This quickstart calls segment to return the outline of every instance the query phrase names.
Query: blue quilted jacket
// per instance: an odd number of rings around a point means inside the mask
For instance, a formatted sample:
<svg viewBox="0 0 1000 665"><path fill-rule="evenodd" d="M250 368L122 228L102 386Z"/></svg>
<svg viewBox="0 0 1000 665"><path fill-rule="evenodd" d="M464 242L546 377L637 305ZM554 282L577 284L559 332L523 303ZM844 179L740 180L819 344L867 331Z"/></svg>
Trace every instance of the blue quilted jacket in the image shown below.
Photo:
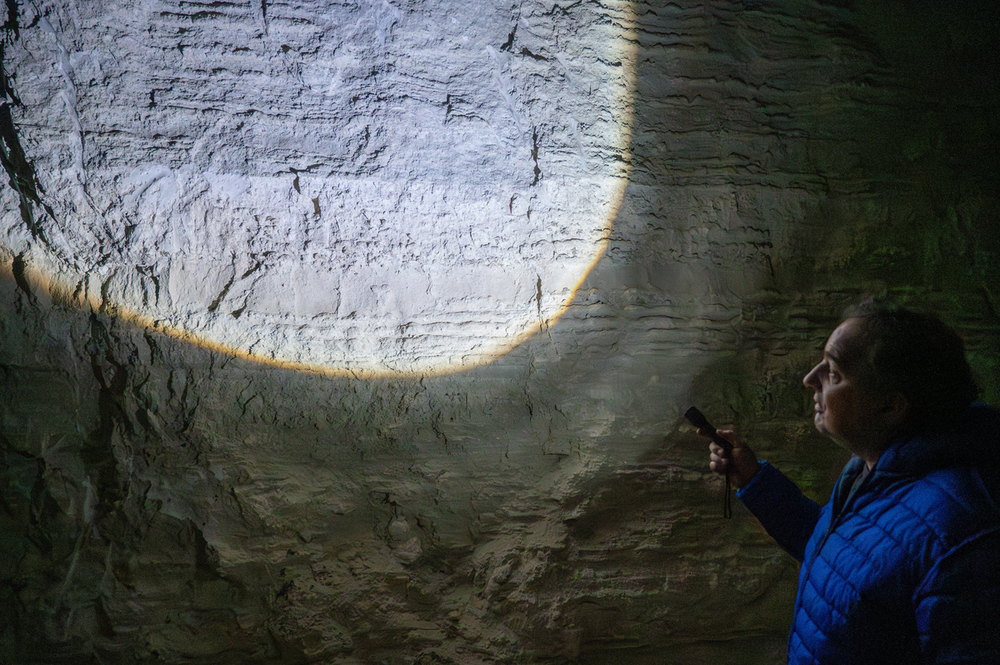
<svg viewBox="0 0 1000 665"><path fill-rule="evenodd" d="M776 468L764 461L757 476L736 494L780 545L802 563L788 648L789 664L841 664L1000 663L1000 412L979 403L972 408L959 431L896 439L861 483L854 486L865 462L853 457L840 476L829 502L822 507L808 498Z"/></svg>

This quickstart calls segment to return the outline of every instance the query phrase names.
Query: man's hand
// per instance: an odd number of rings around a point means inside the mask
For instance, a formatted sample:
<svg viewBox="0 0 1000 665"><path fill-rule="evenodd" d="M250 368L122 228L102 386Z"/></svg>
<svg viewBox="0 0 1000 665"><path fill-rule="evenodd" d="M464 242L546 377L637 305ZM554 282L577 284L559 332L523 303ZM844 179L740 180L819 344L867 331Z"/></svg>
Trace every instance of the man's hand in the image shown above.
<svg viewBox="0 0 1000 665"><path fill-rule="evenodd" d="M717 430L718 435L733 444L733 450L727 454L720 445L714 442L709 443L710 458L709 469L724 476L728 468L730 482L736 489L740 489L754 477L758 471L758 462L752 450L731 430ZM699 428L698 433L703 436L709 436L705 430Z"/></svg>

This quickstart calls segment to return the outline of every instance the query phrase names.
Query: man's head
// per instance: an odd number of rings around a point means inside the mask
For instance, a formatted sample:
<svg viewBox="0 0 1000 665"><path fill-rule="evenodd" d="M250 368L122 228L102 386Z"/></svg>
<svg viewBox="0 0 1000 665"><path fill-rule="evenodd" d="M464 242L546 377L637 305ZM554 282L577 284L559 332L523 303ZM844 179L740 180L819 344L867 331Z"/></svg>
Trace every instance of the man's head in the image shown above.
<svg viewBox="0 0 1000 665"><path fill-rule="evenodd" d="M872 389L883 393L896 392L903 394L909 405L908 427L919 430L937 429L954 424L978 396L979 391L965 355L964 343L956 331L934 316L880 304L865 303L849 311L848 318L857 318L861 324L858 338L861 366L865 381Z"/></svg>
<svg viewBox="0 0 1000 665"><path fill-rule="evenodd" d="M960 337L936 317L881 305L866 304L851 310L830 337L825 347L823 360L802 379L805 385L814 390L816 427L870 462L877 458L892 437L905 431L938 429L954 423L978 394Z"/></svg>

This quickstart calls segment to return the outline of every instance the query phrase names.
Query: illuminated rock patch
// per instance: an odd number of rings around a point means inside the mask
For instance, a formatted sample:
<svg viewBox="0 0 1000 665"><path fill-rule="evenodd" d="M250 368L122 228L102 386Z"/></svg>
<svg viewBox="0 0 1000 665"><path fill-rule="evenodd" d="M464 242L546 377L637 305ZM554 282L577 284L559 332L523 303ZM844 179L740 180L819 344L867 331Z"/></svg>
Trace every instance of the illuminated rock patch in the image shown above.
<svg viewBox="0 0 1000 665"><path fill-rule="evenodd" d="M627 182L631 19L627 1L569 12L538 3L444 1L430 4L308 2L249 5L186 2L86 3L70 11L22 9L23 35L7 53L7 68L16 72L21 140L41 187L36 230L21 223L13 190L5 189L2 236L9 248L95 306L235 352L282 363L364 375L466 368L493 358L556 318L602 251Z"/></svg>

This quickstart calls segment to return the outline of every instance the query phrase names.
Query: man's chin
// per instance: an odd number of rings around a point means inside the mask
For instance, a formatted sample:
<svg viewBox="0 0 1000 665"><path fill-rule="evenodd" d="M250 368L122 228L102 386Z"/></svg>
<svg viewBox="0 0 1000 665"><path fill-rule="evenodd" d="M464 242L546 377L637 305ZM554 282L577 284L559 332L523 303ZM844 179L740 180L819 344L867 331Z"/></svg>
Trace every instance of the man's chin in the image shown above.
<svg viewBox="0 0 1000 665"><path fill-rule="evenodd" d="M828 433L824 425L823 412L816 412L814 416L814 423L815 427L820 433L824 434L828 434Z"/></svg>
<svg viewBox="0 0 1000 665"><path fill-rule="evenodd" d="M822 413L817 412L814 418L814 424L817 431L841 447L849 450L848 446L837 436L828 429L825 424Z"/></svg>

